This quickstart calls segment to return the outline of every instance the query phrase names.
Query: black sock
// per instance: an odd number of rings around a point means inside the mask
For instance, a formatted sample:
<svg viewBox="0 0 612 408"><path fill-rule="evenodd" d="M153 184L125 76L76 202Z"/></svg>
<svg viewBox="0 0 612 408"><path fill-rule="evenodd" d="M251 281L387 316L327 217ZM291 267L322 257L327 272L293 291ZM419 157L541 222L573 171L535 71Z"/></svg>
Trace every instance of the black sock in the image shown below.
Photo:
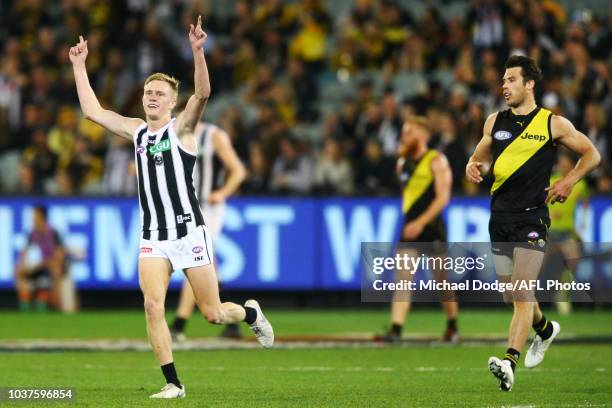
<svg viewBox="0 0 612 408"><path fill-rule="evenodd" d="M161 369L164 376L166 380L166 383L171 383L175 385L181 389L181 385L177 375L175 367L173 362L161 366Z"/></svg>
<svg viewBox="0 0 612 408"><path fill-rule="evenodd" d="M457 331L457 323L456 319L448 319L447 322L447 329L449 329L453 331Z"/></svg>
<svg viewBox="0 0 612 408"><path fill-rule="evenodd" d="M244 306L245 312L245 316L244 320L248 325L252 324L256 321L257 315L257 310L254 308L246 306Z"/></svg>
<svg viewBox="0 0 612 408"><path fill-rule="evenodd" d="M505 354L504 359L509 361L511 365L513 371L514 373L515 368L518 363L520 356L520 352L512 348L508 348Z"/></svg>
<svg viewBox="0 0 612 408"><path fill-rule="evenodd" d="M175 317L171 330L174 332L182 333L184 332L187 321L188 320L180 317Z"/></svg>
<svg viewBox="0 0 612 408"><path fill-rule="evenodd" d="M551 323L546 319L544 315L543 315L541 320L538 322L533 324L532 326L533 328L540 337L544 340L549 339L553 332L553 327Z"/></svg>
<svg viewBox="0 0 612 408"><path fill-rule="evenodd" d="M399 324L392 324L391 328L391 332L396 335L401 336L403 326Z"/></svg>

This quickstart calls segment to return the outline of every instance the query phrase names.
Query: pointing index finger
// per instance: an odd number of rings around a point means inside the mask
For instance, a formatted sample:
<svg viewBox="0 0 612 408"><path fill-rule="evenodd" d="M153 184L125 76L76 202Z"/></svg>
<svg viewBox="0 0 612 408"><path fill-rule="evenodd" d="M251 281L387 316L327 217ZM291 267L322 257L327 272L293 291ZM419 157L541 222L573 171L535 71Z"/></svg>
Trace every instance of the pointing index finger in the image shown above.
<svg viewBox="0 0 612 408"><path fill-rule="evenodd" d="M202 23L202 18L200 14L198 17L197 25L201 27Z"/></svg>

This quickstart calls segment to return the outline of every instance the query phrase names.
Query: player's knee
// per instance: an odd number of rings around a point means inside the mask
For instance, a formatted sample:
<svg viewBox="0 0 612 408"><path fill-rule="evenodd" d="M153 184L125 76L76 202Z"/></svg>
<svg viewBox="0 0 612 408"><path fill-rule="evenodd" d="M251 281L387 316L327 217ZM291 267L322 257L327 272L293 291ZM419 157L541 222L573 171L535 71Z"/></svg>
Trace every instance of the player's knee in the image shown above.
<svg viewBox="0 0 612 408"><path fill-rule="evenodd" d="M523 312L532 310L533 308L534 303L529 301L517 300L516 299L513 303L514 309L518 312Z"/></svg>
<svg viewBox="0 0 612 408"><path fill-rule="evenodd" d="M164 308L164 304L162 300L156 299L152 299L146 298L144 302L144 306L146 315L150 318L154 318L163 317L165 312Z"/></svg>

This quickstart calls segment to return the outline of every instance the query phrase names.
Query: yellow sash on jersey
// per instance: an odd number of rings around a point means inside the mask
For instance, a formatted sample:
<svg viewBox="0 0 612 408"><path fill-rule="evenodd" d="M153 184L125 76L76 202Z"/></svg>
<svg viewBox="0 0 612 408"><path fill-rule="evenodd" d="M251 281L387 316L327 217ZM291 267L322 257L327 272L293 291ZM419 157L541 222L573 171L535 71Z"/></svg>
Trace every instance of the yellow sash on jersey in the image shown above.
<svg viewBox="0 0 612 408"><path fill-rule="evenodd" d="M435 150L429 150L419 162L404 189L403 194L403 202L402 211L405 215L432 183L434 178L431 169L431 162L439 153Z"/></svg>
<svg viewBox="0 0 612 408"><path fill-rule="evenodd" d="M494 181L491 191L491 195L502 186L505 181L509 178L548 142L551 136L548 129L548 122L551 112L545 109L541 108L522 133L502 151L495 162L493 171ZM533 170L538 171L538 169Z"/></svg>

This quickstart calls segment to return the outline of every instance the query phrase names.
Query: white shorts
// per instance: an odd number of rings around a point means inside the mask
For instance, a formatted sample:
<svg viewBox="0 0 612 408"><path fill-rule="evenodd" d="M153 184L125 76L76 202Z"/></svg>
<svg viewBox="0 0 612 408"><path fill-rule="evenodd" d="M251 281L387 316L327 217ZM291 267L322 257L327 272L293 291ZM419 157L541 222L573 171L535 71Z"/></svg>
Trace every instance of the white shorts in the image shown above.
<svg viewBox="0 0 612 408"><path fill-rule="evenodd" d="M172 266L173 270L185 269L193 267L209 265L213 260L213 245L210 232L206 226L199 226L187 235L181 238L176 240L154 241L141 238L140 243L140 258L164 258L169 260Z"/></svg>
<svg viewBox="0 0 612 408"><path fill-rule="evenodd" d="M213 240L216 240L220 234L223 226L226 203L214 204L204 203L202 207L202 211L204 216L204 220L213 237Z"/></svg>

